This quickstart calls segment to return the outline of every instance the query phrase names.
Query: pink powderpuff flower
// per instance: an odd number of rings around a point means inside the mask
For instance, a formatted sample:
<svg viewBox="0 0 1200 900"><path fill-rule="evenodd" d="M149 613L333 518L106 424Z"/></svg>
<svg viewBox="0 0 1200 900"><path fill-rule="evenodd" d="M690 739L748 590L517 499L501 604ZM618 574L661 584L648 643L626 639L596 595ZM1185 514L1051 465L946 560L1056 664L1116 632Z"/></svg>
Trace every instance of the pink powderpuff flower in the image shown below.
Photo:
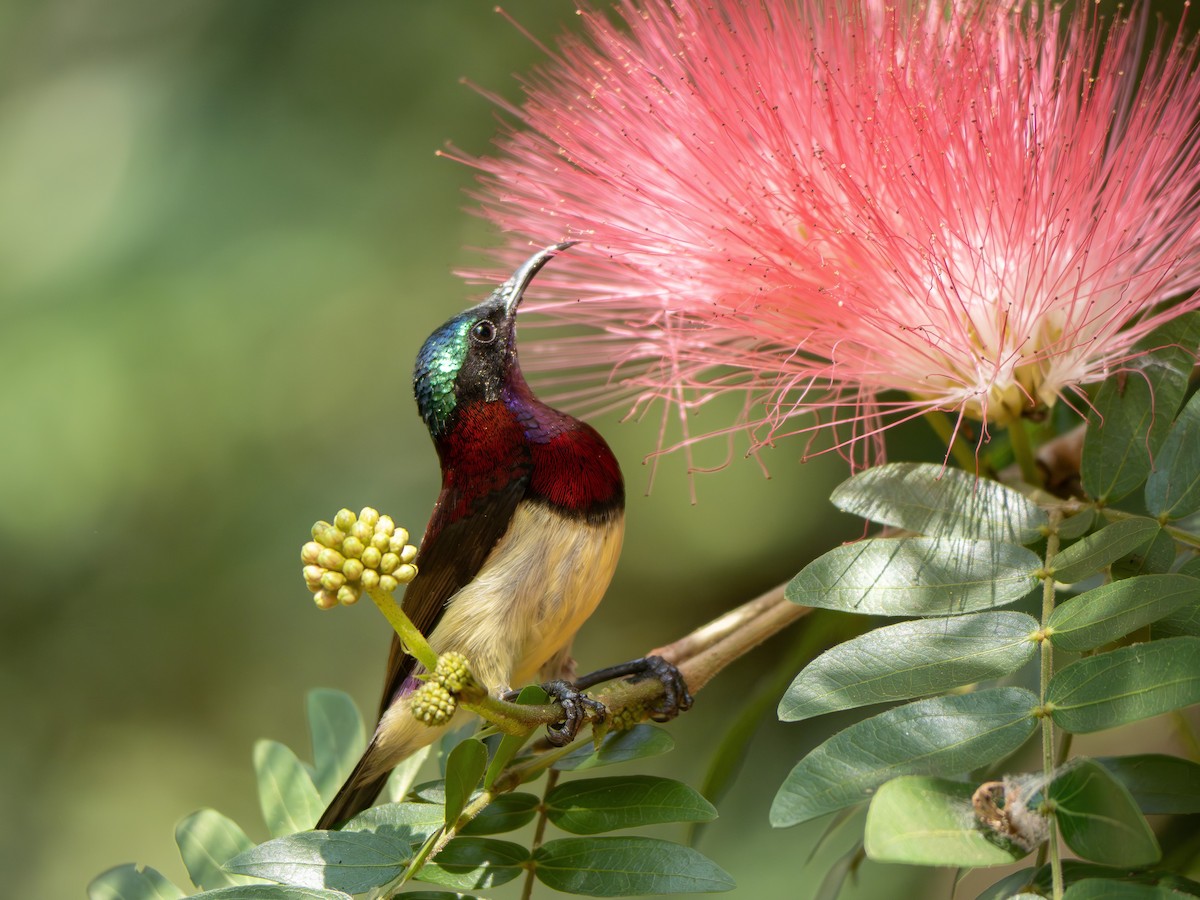
<svg viewBox="0 0 1200 900"><path fill-rule="evenodd" d="M1195 42L1161 34L1143 63L1147 15L1105 24L1084 4L1071 16L1052 5L886 4L869 0L712 0L704 3L619 0L619 24L585 6L582 34L563 37L544 65L522 81L525 97L490 158L464 160L481 171L478 200L510 240L497 256L501 273L528 254L529 245L573 238L586 242L539 277L539 287L558 299L535 305L553 324L590 326L601 333L544 339L525 354L533 368L552 371L559 399L584 412L619 402L637 411L659 398L679 407L687 446L686 414L723 393L743 396L742 416L714 433L750 432L750 453L782 436L834 427L834 445L856 465L880 458L887 426L935 410L984 423L977 433L1057 403L1086 404L1083 388L1123 369L1145 333L1200 304L1200 87Z"/></svg>

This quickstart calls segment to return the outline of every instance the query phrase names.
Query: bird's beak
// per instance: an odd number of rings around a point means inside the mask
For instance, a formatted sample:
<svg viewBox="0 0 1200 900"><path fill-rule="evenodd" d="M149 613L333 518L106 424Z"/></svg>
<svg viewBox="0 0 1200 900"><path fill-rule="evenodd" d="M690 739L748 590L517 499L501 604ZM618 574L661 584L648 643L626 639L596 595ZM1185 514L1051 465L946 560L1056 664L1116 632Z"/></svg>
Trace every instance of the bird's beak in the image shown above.
<svg viewBox="0 0 1200 900"><path fill-rule="evenodd" d="M567 241L549 246L539 251L527 260L499 289L499 294L504 300L506 312L509 317L514 316L525 291L538 271L556 254L578 243L578 241Z"/></svg>

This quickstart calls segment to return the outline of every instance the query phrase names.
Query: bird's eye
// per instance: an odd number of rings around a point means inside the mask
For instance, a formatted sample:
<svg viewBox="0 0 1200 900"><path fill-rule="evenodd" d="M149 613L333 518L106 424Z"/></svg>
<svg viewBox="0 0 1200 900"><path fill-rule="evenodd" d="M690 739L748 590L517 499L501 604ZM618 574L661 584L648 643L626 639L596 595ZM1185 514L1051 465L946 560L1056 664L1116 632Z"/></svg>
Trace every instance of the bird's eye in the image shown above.
<svg viewBox="0 0 1200 900"><path fill-rule="evenodd" d="M480 321L474 325L471 331L471 335L473 339L480 343L487 344L491 343L496 338L496 326L490 321L485 319Z"/></svg>

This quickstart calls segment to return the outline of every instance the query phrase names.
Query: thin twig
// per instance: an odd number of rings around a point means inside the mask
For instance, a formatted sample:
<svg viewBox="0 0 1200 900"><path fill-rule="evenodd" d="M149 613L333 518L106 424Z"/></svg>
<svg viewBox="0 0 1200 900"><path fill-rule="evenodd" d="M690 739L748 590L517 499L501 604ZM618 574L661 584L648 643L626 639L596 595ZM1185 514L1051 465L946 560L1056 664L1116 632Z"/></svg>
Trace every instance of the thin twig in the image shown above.
<svg viewBox="0 0 1200 900"><path fill-rule="evenodd" d="M557 783L559 776L559 770L551 769L548 773L538 813L538 818L532 842L530 847L531 857L543 843L548 816L547 798ZM527 870L526 878L521 895L521 900L530 900L535 880L536 867L531 858L531 863Z"/></svg>

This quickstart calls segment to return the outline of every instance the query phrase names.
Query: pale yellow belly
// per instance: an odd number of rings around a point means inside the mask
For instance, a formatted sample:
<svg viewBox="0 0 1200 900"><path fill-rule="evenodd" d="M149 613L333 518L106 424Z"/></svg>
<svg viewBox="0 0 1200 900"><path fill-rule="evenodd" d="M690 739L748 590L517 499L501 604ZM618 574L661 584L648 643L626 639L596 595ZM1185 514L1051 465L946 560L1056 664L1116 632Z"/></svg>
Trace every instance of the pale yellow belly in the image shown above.
<svg viewBox="0 0 1200 900"><path fill-rule="evenodd" d="M619 556L623 535L623 519L598 526L560 516L545 506L528 504L519 507L507 532L486 561L477 577L453 596L430 641L435 651L457 650L467 656L477 677L494 692L529 682L559 650L568 647L576 632L597 606L608 587Z"/></svg>
<svg viewBox="0 0 1200 900"><path fill-rule="evenodd" d="M552 658L566 653L578 629L596 608L608 587L618 559L623 537L623 518L601 526L565 518L539 504L519 507L507 532L486 560L478 575L451 598L429 641L438 654L451 650L463 653L470 661L472 672L495 694L536 681L538 673ZM365 780L391 768L397 761L438 738L447 729L424 726L411 717L407 697L388 708L376 730L377 751L361 777Z"/></svg>

